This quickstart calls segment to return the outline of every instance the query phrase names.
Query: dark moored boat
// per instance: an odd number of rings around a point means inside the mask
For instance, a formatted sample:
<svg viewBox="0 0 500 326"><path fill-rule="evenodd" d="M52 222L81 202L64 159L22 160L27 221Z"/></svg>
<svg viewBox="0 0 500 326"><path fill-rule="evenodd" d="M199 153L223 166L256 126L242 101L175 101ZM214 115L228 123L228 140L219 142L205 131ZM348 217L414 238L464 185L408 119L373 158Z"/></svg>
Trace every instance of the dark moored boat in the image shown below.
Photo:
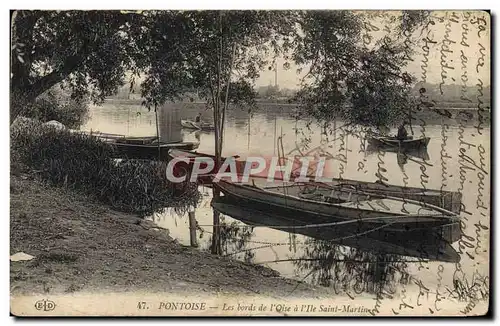
<svg viewBox="0 0 500 326"><path fill-rule="evenodd" d="M179 141L175 142L162 142L158 143L157 137L127 137L123 138L120 138L111 143L116 149L116 154L117 158L142 159L146 159L168 161L168 151L172 149L179 149L190 150L198 148L199 144L198 142L183 142Z"/></svg>
<svg viewBox="0 0 500 326"><path fill-rule="evenodd" d="M414 150L425 149L430 142L430 138L426 137L414 139L399 140L394 137L368 137L368 144L374 146L381 148L389 148L405 150Z"/></svg>
<svg viewBox="0 0 500 326"><path fill-rule="evenodd" d="M336 244L343 245L378 254L391 254L415 257L425 259L449 262L460 262L460 257L450 244L453 240L442 236L441 228L423 232L387 232L380 230L363 234L357 234L356 228L347 226L341 227L303 227L314 222L314 220L305 221L291 219L287 216L276 214L275 212L256 210L251 207L242 205L224 196L211 201L211 206L221 213L241 221L248 225L263 226L292 233L301 234L315 239L331 241Z"/></svg>
<svg viewBox="0 0 500 326"><path fill-rule="evenodd" d="M327 194L312 192L306 188L304 184L279 182L255 186L255 179L252 179L253 185L230 182L222 179L214 185L226 196L236 199L242 202L266 209L272 209L282 214L306 218L311 215L327 223L340 221L339 225L350 224L365 230L376 228L383 228L390 231L403 231L433 228L458 222L457 214L434 205L427 204L416 201L383 195L372 194L354 190L338 189L333 189Z"/></svg>
<svg viewBox="0 0 500 326"><path fill-rule="evenodd" d="M197 152L198 151L194 151L179 149L176 148L169 151L169 157L170 159L177 158L188 158L191 164L195 162L193 161L197 158L208 158L214 160L215 160L215 155ZM236 159L240 157L236 155L237 156L231 156L232 159ZM215 173L213 168L213 170L209 172L206 173ZM222 159L223 161L227 158L223 157Z"/></svg>

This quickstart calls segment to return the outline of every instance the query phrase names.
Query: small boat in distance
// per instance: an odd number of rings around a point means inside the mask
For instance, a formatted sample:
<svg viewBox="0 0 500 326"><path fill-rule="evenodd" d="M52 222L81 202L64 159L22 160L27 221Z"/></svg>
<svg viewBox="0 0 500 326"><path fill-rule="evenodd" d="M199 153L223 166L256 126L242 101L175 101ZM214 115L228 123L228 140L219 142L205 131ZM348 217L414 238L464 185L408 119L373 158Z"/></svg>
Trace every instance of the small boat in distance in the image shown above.
<svg viewBox="0 0 500 326"><path fill-rule="evenodd" d="M181 125L183 128L195 130L210 131L216 130L213 124L201 122L197 122L190 120L185 119L181 119Z"/></svg>
<svg viewBox="0 0 500 326"><path fill-rule="evenodd" d="M380 227L392 231L403 231L432 228L459 222L459 215L434 205L427 204L412 200L389 196L366 193L361 191L341 189L333 189L328 193L317 193L296 182L289 183L283 182L277 182L273 184L264 183L260 187L254 184L235 183L222 179L213 185L226 196L236 199L242 203L249 204L256 208L261 207L266 210L270 209L285 215L296 216L307 219L311 217L322 220L326 223L339 221L343 224L351 224L366 230Z"/></svg>
<svg viewBox="0 0 500 326"><path fill-rule="evenodd" d="M403 155L407 157L415 158L427 161L431 158L428 152L427 147L419 148L408 148L390 147L388 146L382 147L379 145L375 145L372 143L368 143L365 150L367 155L377 154L381 151L391 153L395 153L399 155Z"/></svg>
<svg viewBox="0 0 500 326"><path fill-rule="evenodd" d="M370 137L367 139L369 145L375 146L381 148L389 148L407 150L415 150L422 149L426 148L430 141L430 137L425 137L414 139L410 139L400 140L395 137Z"/></svg>

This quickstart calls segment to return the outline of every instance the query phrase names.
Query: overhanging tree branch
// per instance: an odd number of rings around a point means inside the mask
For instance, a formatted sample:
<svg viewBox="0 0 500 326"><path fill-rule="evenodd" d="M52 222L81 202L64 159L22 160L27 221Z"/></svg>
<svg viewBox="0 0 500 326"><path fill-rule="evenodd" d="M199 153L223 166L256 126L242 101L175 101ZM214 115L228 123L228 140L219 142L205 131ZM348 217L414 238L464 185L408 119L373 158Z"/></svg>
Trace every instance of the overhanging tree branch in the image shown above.
<svg viewBox="0 0 500 326"><path fill-rule="evenodd" d="M87 57L86 53L81 55L73 56L68 57L61 68L57 70L52 72L47 75L40 78L26 89L24 91L33 99L58 83L64 80L76 69L84 62Z"/></svg>

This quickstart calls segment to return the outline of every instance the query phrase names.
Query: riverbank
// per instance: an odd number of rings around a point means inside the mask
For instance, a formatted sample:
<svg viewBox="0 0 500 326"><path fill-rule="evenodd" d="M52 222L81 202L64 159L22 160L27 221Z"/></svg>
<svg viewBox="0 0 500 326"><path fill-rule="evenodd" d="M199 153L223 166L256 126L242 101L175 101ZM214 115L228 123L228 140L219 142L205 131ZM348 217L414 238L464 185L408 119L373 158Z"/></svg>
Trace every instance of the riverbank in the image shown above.
<svg viewBox="0 0 500 326"><path fill-rule="evenodd" d="M257 107L271 107L275 106L286 107L297 107L297 103L291 102L287 99L281 99L277 100L269 99L257 99L256 101ZM438 102L437 106L438 108L453 109L469 109L473 111L478 109L477 106L479 104L472 102L465 102ZM122 98L106 98L106 103L129 105L142 105L144 99L140 98L132 98L128 99ZM201 100L197 100L193 101L187 100L182 100L175 103L180 104L205 105L207 101ZM490 111L489 108L492 104L489 102L484 102L480 107L486 108L485 111Z"/></svg>
<svg viewBox="0 0 500 326"><path fill-rule="evenodd" d="M50 295L95 292L143 292L150 293L169 292L177 295L184 293L256 295L271 297L307 297L316 298L333 296L330 289L318 287L280 277L277 272L270 269L220 257L181 245L168 236L168 231L156 227L153 223L129 214L115 211L80 194L68 189L50 186L30 174L16 173L11 176L11 206L10 213L11 255L20 252L35 256L32 260L11 262L10 287L12 296L40 294Z"/></svg>
<svg viewBox="0 0 500 326"><path fill-rule="evenodd" d="M425 108L419 111L415 107L412 116L412 124L417 125L440 125L445 124L450 126L454 126L460 124L475 126L479 124L486 128L491 122L491 113L488 103L483 103L481 107L485 110L478 110L477 104L473 104L458 102L445 102L437 104L434 110ZM293 112L297 109L297 104L285 102L257 101L257 105L251 109L252 114L261 114L272 120L277 116L282 117L293 118ZM163 106L160 112L181 112L177 119L192 118L200 112L206 112L206 102L181 102L168 103ZM137 113L147 109L141 106L141 100L133 99L129 100L123 99L107 99L104 105L112 105L114 110L122 110L127 113L127 119L130 119L129 111L132 107ZM236 108L230 106L228 110L228 115L233 118L248 120L249 112L247 109ZM211 112L205 113L205 118L210 121Z"/></svg>

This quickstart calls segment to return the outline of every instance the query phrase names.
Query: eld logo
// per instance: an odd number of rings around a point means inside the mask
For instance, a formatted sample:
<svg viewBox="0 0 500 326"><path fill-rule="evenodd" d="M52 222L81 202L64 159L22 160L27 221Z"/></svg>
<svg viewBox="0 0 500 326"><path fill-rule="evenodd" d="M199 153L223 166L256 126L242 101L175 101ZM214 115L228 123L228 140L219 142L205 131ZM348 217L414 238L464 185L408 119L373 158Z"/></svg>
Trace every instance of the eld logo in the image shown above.
<svg viewBox="0 0 500 326"><path fill-rule="evenodd" d="M37 310L50 311L54 310L56 306L56 305L53 301L47 300L43 299L45 300L40 300L35 303L35 307Z"/></svg>

